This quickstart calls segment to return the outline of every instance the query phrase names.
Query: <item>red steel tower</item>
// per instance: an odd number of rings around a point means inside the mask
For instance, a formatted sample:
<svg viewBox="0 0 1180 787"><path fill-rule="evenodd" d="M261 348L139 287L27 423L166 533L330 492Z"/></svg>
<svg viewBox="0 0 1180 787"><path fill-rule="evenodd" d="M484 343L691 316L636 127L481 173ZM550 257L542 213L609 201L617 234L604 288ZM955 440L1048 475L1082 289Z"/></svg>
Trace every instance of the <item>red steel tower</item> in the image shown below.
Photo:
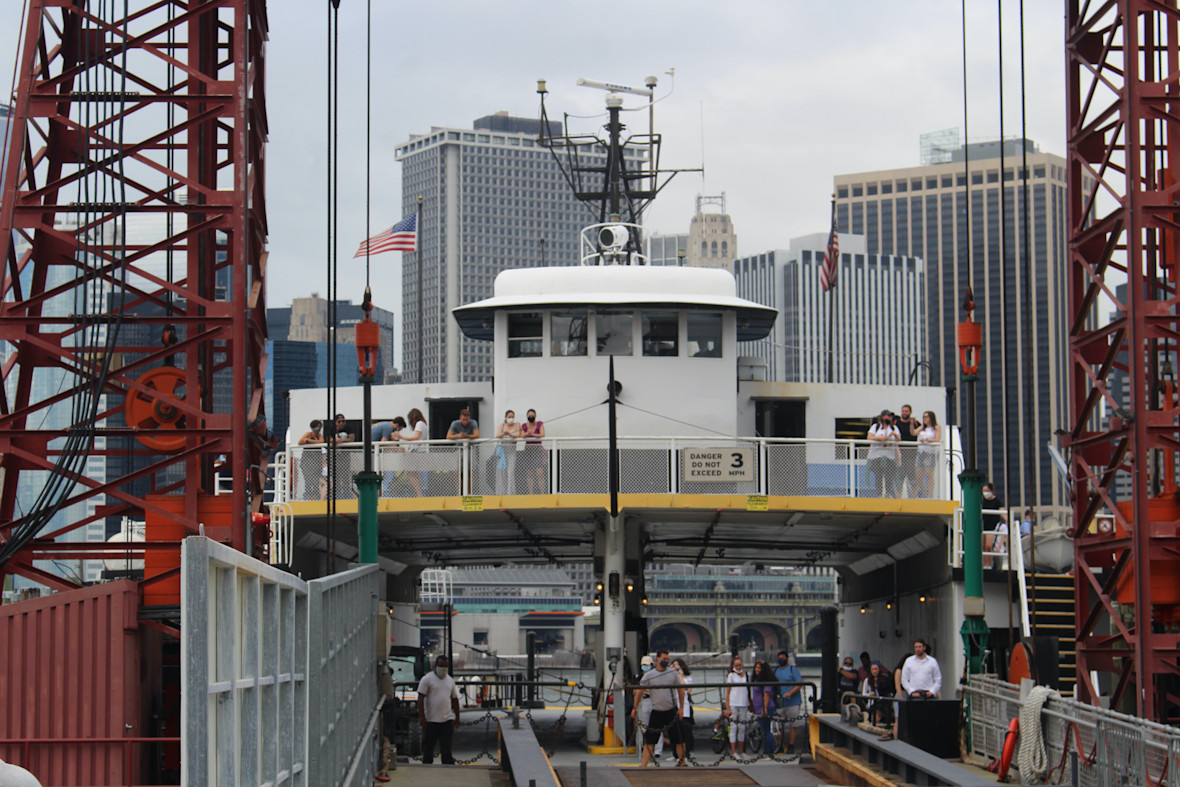
<svg viewBox="0 0 1180 787"><path fill-rule="evenodd" d="M1098 3L1069 2L1066 35L1067 55L1069 191L1070 389L1073 423L1069 437L1074 503L1076 631L1079 698L1092 700L1099 695L1089 672L1108 673L1113 706L1161 722L1175 716L1180 657L1180 505L1177 501L1174 460L1180 441L1174 382L1180 336L1177 234L1180 230L1180 180L1171 163L1180 141L1180 13L1175 4L1138 0Z"/></svg>
<svg viewBox="0 0 1180 787"><path fill-rule="evenodd" d="M5 241L0 307L0 573L20 574L63 590L75 583L35 566L35 561L103 557L103 543L60 543L58 536L102 518L121 515L147 520L145 605L169 606L172 602L181 538L204 526L206 535L249 553L261 551L249 523L259 507L266 466L267 433L264 407L266 231L264 145L267 136L264 51L268 21L264 0L199 0L110 3L93 0L31 0L24 27L0 211L0 235ZM52 512L89 500L88 515L50 526ZM214 473L233 476L233 492L213 498ZM18 489L42 486L36 505L18 506ZM114 474L107 458L117 452L126 460ZM144 225L155 228L150 240L142 241Z"/></svg>

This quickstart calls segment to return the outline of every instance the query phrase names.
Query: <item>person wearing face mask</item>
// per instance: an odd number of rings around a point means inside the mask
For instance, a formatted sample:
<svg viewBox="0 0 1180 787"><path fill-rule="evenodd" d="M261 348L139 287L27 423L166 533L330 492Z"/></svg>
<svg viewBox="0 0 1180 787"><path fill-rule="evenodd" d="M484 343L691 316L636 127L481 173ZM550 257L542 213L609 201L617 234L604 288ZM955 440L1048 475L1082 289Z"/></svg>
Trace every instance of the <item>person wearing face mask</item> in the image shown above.
<svg viewBox="0 0 1180 787"><path fill-rule="evenodd" d="M749 681L741 658L736 656L731 660L731 668L726 677L727 686L725 690L723 709L723 713L732 719L729 730L730 754L735 759L743 757L748 723L750 698L748 685Z"/></svg>
<svg viewBox="0 0 1180 787"><path fill-rule="evenodd" d="M455 680L448 674L449 658L439 655L436 660L434 670L423 676L419 683L417 705L419 720L422 729L422 764L432 764L435 745L438 742L442 764L455 765L452 749L453 731L460 726L459 694Z"/></svg>
<svg viewBox="0 0 1180 787"><path fill-rule="evenodd" d="M497 494L516 494L516 452L515 440L521 436L520 425L516 423L515 415L513 410L508 410L501 424L497 428L496 437L499 441L496 447L494 454L496 469L496 482L495 486Z"/></svg>
<svg viewBox="0 0 1180 787"><path fill-rule="evenodd" d="M788 754L793 753L798 729L804 723L802 686L780 686L778 688L778 712L782 726L787 728L787 740L780 743ZM777 664L774 673L776 681L780 683L802 683L802 677L797 667L789 663L788 651L783 650L778 653Z"/></svg>
<svg viewBox="0 0 1180 787"><path fill-rule="evenodd" d="M901 438L899 429L895 426L892 412L887 409L882 411L868 431L867 438L870 443L867 453L867 470L872 479L869 497L896 497L898 492L899 457L898 444Z"/></svg>
<svg viewBox="0 0 1180 787"><path fill-rule="evenodd" d="M995 554L986 554L1003 552L1006 548L1006 537L1008 533L1007 515L1003 508L1003 501L996 493L994 484L987 482L982 486L982 528L984 535L983 552L983 568L990 568L1000 563Z"/></svg>
<svg viewBox="0 0 1180 787"><path fill-rule="evenodd" d="M539 420L535 409L529 409L526 414L526 422L521 425L521 436L525 438L522 462L526 476L526 481L529 494L543 494L548 490L547 477L547 453L540 439L545 437L545 430L543 421Z"/></svg>
<svg viewBox="0 0 1180 787"><path fill-rule="evenodd" d="M671 663L668 650L662 649L657 652L655 668L645 672L640 681L640 688L636 690L636 701L645 690L650 697L651 711L644 732L644 747L640 765L644 768L650 764L656 743L662 735L666 735L675 748L679 766L686 766L682 736L682 724L684 700L684 685L679 673L670 668ZM636 716L636 709L631 713Z"/></svg>
<svg viewBox="0 0 1180 787"><path fill-rule="evenodd" d="M324 460L321 450L306 449L300 454L299 465L299 470L303 479L304 493L303 499L308 500L323 499L323 474ZM309 431L299 438L298 445L303 446L318 445L322 446L325 442L322 431L322 421L317 419L310 422Z"/></svg>

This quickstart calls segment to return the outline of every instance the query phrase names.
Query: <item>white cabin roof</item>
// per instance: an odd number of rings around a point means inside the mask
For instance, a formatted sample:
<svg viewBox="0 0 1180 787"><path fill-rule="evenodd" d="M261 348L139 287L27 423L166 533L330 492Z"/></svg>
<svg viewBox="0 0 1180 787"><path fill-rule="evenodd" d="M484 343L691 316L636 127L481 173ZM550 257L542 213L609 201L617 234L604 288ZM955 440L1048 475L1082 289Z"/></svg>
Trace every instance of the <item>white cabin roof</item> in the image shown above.
<svg viewBox="0 0 1180 787"><path fill-rule="evenodd" d="M721 269L652 266L580 266L504 270L496 277L493 297L451 310L465 335L473 339L492 340L494 336L494 312L511 309L566 307L669 307L708 310L737 311L738 342L765 338L778 315L775 309L738 297L733 275Z"/></svg>

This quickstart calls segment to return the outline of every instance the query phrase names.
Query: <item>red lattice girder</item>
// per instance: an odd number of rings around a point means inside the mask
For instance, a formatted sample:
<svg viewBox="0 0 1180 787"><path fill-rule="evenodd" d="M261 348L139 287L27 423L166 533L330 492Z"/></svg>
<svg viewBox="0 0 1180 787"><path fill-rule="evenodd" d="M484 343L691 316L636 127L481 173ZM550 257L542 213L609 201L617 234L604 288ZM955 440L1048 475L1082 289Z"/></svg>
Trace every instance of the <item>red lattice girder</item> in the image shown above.
<svg viewBox="0 0 1180 787"><path fill-rule="evenodd" d="M151 510L196 533L198 497L212 493L214 458L224 453L234 471L232 546L249 549L250 513L259 509L266 467L263 391L265 367L265 44L267 21L264 0L154 0L124 4L31 0L23 36L0 210L0 237L6 239L0 285L0 546L35 512L20 512L16 502L23 475L56 467L72 430L94 435L90 457L133 456L139 466L110 478L102 461L83 462L65 475L74 482L64 504L93 502L93 513L44 531L1 570L46 579L30 562L78 552L51 539L106 516L142 517ZM126 397L149 397L177 419L121 421ZM165 492L184 496L182 513L165 513L144 498ZM69 407L99 391L94 422ZM167 347L156 341L166 326L175 326L176 342ZM159 367L178 369L162 386ZM127 434L145 438L126 447ZM139 231L155 217L154 231Z"/></svg>
<svg viewBox="0 0 1180 787"><path fill-rule="evenodd" d="M1153 633L1176 614L1176 605L1157 580L1170 576L1180 558L1180 524L1175 507L1158 505L1169 482L1162 469L1180 446L1180 423L1161 391L1170 370L1180 371L1176 354L1180 331L1177 288L1177 232L1180 228L1180 182L1172 165L1172 152L1180 142L1180 55L1180 14L1174 4L1136 0L1098 3L1069 2L1066 32L1069 154L1069 283L1072 318L1070 335L1071 471L1074 486L1075 572L1078 696L1092 701L1098 694L1089 672L1108 673L1113 706L1155 720L1174 714L1177 638Z"/></svg>

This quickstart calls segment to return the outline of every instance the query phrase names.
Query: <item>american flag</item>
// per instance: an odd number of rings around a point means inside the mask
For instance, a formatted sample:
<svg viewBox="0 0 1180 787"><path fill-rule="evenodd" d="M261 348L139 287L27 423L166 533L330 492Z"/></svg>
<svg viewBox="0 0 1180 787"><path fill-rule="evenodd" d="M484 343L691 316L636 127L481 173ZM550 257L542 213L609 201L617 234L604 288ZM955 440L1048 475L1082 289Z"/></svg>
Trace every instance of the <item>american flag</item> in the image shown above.
<svg viewBox="0 0 1180 787"><path fill-rule="evenodd" d="M353 258L357 258L374 255L390 251L416 251L417 214L415 213L404 218L396 224L361 243Z"/></svg>
<svg viewBox="0 0 1180 787"><path fill-rule="evenodd" d="M839 263L839 245L834 200L832 210L832 222L828 242L820 275L821 286L825 293L835 286Z"/></svg>

